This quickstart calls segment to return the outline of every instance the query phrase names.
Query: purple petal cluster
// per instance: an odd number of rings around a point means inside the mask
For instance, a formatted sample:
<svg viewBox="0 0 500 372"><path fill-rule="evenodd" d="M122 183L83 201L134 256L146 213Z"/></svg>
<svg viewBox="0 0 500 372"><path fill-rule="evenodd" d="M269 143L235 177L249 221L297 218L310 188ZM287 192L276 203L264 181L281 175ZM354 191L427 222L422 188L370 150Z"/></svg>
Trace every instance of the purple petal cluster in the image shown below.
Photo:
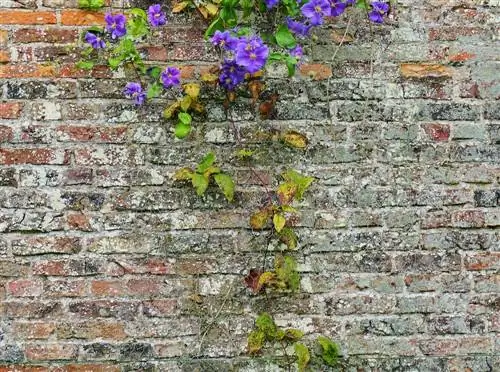
<svg viewBox="0 0 500 372"><path fill-rule="evenodd" d="M136 105L142 105L144 102L146 98L146 94L143 90L140 83L132 82L130 82L126 84L124 91L125 97L133 99Z"/></svg>
<svg viewBox="0 0 500 372"><path fill-rule="evenodd" d="M303 49L300 45L296 45L293 49L290 50L290 55L298 60L300 60L303 56Z"/></svg>
<svg viewBox="0 0 500 372"><path fill-rule="evenodd" d="M212 44L226 50L233 51L235 51L237 47L239 40L238 38L231 36L230 32L228 31L220 32L222 31L217 30L214 34L212 38L210 40Z"/></svg>
<svg viewBox="0 0 500 372"><path fill-rule="evenodd" d="M119 14L113 15L108 13L105 15L106 29L111 35L112 39L116 39L121 37L126 34L126 18L123 14Z"/></svg>
<svg viewBox="0 0 500 372"><path fill-rule="evenodd" d="M244 81L246 72L247 73L246 69L242 66L238 65L235 60L230 60L226 59L223 63L220 68L219 82L222 87L228 90L234 90L236 86L240 83Z"/></svg>
<svg viewBox="0 0 500 372"><path fill-rule="evenodd" d="M304 38L308 36L310 31L312 27L311 25L307 25L304 23L299 22L294 20L289 17L287 17L286 22L288 28L295 36Z"/></svg>
<svg viewBox="0 0 500 372"><path fill-rule="evenodd" d="M331 12L331 6L329 0L311 0L301 7L301 12L304 17L308 18L310 24L314 26L321 25L323 22L323 17L330 16Z"/></svg>
<svg viewBox="0 0 500 372"><path fill-rule="evenodd" d="M271 9L276 6L279 2L279 0L264 0L265 5L267 9Z"/></svg>
<svg viewBox="0 0 500 372"><path fill-rule="evenodd" d="M246 68L249 73L254 73L258 71L264 67L268 57L269 53L269 49L258 36L252 36L250 37L246 37L240 38L236 49L235 60L237 64Z"/></svg>
<svg viewBox="0 0 500 372"><path fill-rule="evenodd" d="M333 17L339 16L344 13L348 4L345 2L341 0L329 0L331 8L330 11L330 16L334 16Z"/></svg>
<svg viewBox="0 0 500 372"><path fill-rule="evenodd" d="M87 32L85 36L85 41L89 44L90 44L92 48L97 49L101 49L105 48L106 45L104 41L101 37L91 32Z"/></svg>
<svg viewBox="0 0 500 372"><path fill-rule="evenodd" d="M151 26L156 27L162 26L166 24L167 22L166 15L161 9L161 5L159 4L154 4L149 7L148 10L147 14L148 20Z"/></svg>
<svg viewBox="0 0 500 372"><path fill-rule="evenodd" d="M180 70L174 67L167 67L161 74L160 76L163 86L167 89L180 84Z"/></svg>
<svg viewBox="0 0 500 372"><path fill-rule="evenodd" d="M375 23L383 23L383 17L387 14L389 10L389 6L387 3L380 1L374 1L371 3L372 9L368 14L370 20Z"/></svg>

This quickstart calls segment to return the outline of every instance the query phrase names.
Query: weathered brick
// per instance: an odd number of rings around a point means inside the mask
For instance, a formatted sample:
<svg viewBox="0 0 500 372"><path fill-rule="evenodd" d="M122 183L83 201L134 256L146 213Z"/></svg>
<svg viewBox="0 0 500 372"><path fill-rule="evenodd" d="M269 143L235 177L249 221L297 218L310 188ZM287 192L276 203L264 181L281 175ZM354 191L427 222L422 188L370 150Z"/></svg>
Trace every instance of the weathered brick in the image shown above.
<svg viewBox="0 0 500 372"><path fill-rule="evenodd" d="M36 361L59 360L69 360L74 359L77 355L78 349L76 345L72 344L26 344L24 352L25 350L26 358L30 361Z"/></svg>
<svg viewBox="0 0 500 372"><path fill-rule="evenodd" d="M63 10L61 14L61 21L62 25L75 25L82 26L101 25L105 25L104 17L104 13L92 12L81 10Z"/></svg>
<svg viewBox="0 0 500 372"><path fill-rule="evenodd" d="M53 43L72 43L77 41L78 37L78 30L65 29L59 28L21 28L13 32L13 38L14 42L19 43L34 43L38 42Z"/></svg>

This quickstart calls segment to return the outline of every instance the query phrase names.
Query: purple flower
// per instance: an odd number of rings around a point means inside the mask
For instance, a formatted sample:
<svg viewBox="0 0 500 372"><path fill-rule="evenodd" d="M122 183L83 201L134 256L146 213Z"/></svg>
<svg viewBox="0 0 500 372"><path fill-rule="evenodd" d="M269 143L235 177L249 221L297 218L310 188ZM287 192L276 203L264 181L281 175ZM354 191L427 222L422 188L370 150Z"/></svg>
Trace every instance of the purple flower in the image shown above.
<svg viewBox="0 0 500 372"><path fill-rule="evenodd" d="M369 14L369 18L372 22L377 23L383 23L383 16L387 14L389 10L389 6L387 3L379 1L375 1L371 3L372 9L368 14Z"/></svg>
<svg viewBox="0 0 500 372"><path fill-rule="evenodd" d="M245 78L245 74L247 73L246 69L242 66L238 65L235 60L228 60L226 59L220 68L219 82L221 86L228 90L233 90L239 83L243 82Z"/></svg>
<svg viewBox="0 0 500 372"><path fill-rule="evenodd" d="M162 26L166 24L167 22L166 18L166 14L161 10L161 5L159 4L153 4L155 5L151 5L148 9L148 20L151 25L151 26L156 27Z"/></svg>
<svg viewBox="0 0 500 372"><path fill-rule="evenodd" d="M299 45L296 46L296 47L290 50L290 55L298 60L300 60L303 56L303 48Z"/></svg>
<svg viewBox="0 0 500 372"><path fill-rule="evenodd" d="M290 31L297 36L302 37L307 37L312 26L309 26L303 23L296 21L293 20L289 17L287 17L287 26Z"/></svg>
<svg viewBox="0 0 500 372"><path fill-rule="evenodd" d="M161 78L164 88L170 88L172 87L180 84L180 70L174 67L167 67L161 74Z"/></svg>
<svg viewBox="0 0 500 372"><path fill-rule="evenodd" d="M347 6L347 3L345 3L341 0L330 0L330 4L331 8L330 15L334 17L339 16L344 12Z"/></svg>
<svg viewBox="0 0 500 372"><path fill-rule="evenodd" d="M309 19L311 24L315 26L323 23L323 16L329 16L331 12L331 8L330 3L326 0L310 0L308 3L301 7L301 11L303 16Z"/></svg>
<svg viewBox="0 0 500 372"><path fill-rule="evenodd" d="M87 32L85 36L85 41L93 47L91 48L97 49L101 49L105 48L106 45L104 41L101 37L93 33L89 32Z"/></svg>
<svg viewBox="0 0 500 372"><path fill-rule="evenodd" d="M239 41L237 48L235 58L237 64L246 68L249 73L254 73L260 70L266 63L269 52L268 48L259 37L255 36L251 37L243 38Z"/></svg>
<svg viewBox="0 0 500 372"><path fill-rule="evenodd" d="M141 83L130 82L125 86L124 93L127 98L133 98L136 105L141 105L145 102L146 94L143 90L140 84Z"/></svg>
<svg viewBox="0 0 500 372"><path fill-rule="evenodd" d="M211 41L213 45L218 46L227 50L234 51L236 48L238 44L238 38L231 36L230 31L226 31L222 32L218 30L214 33L213 37L209 40Z"/></svg>
<svg viewBox="0 0 500 372"><path fill-rule="evenodd" d="M119 14L113 15L108 12L105 16L106 26L106 30L111 33L112 39L120 38L126 34L126 28L125 26L126 22L126 18L123 14Z"/></svg>
<svg viewBox="0 0 500 372"><path fill-rule="evenodd" d="M279 0L264 0L264 2L266 6L267 9L271 9L276 6L279 2Z"/></svg>

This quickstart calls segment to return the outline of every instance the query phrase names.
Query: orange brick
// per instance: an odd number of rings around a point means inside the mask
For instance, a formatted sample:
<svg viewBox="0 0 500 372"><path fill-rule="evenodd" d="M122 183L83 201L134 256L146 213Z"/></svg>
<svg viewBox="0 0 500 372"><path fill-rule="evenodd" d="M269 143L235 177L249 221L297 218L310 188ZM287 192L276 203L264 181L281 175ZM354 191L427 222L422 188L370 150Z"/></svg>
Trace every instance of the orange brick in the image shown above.
<svg viewBox="0 0 500 372"><path fill-rule="evenodd" d="M55 329L55 323L27 322L21 321L13 323L12 328L13 333L17 339L48 339Z"/></svg>
<svg viewBox="0 0 500 372"><path fill-rule="evenodd" d="M328 78L332 76L332 71L330 67L326 65L322 64L304 64L300 66L300 71L302 75L308 76L314 79L315 80L323 80Z"/></svg>
<svg viewBox="0 0 500 372"><path fill-rule="evenodd" d="M104 14L102 13L85 11L81 10L63 10L61 19L62 25L80 25L84 26L93 25L105 25Z"/></svg>
<svg viewBox="0 0 500 372"><path fill-rule="evenodd" d="M12 24L16 25L31 24L56 24L56 16L54 12L50 12L42 11L38 12L17 10L2 10L0 13L0 24Z"/></svg>
<svg viewBox="0 0 500 372"><path fill-rule="evenodd" d="M22 106L20 103L0 103L0 118L5 119L15 119L20 117Z"/></svg>
<svg viewBox="0 0 500 372"><path fill-rule="evenodd" d="M43 77L54 77L56 74L56 68L52 65L31 64L21 65L15 65L8 64L4 65L0 65L0 78L20 78Z"/></svg>
<svg viewBox="0 0 500 372"><path fill-rule="evenodd" d="M0 50L0 63L6 63L10 62L10 54L9 52L4 50Z"/></svg>
<svg viewBox="0 0 500 372"><path fill-rule="evenodd" d="M449 67L438 64L402 63L400 67L401 75L407 78L435 78L452 77L452 71Z"/></svg>
<svg viewBox="0 0 500 372"><path fill-rule="evenodd" d="M8 43L8 31L4 30L0 30L0 46L6 46Z"/></svg>

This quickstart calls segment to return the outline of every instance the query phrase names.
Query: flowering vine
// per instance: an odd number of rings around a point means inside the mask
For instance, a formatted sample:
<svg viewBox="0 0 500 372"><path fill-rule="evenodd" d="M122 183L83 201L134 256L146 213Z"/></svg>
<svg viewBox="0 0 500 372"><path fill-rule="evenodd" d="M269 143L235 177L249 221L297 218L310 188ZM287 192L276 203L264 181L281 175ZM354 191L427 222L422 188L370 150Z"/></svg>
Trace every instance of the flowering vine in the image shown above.
<svg viewBox="0 0 500 372"><path fill-rule="evenodd" d="M382 23L392 7L385 1L353 0L224 0L209 2L186 0L174 5L171 11L175 13L195 8L210 22L204 35L220 55L220 66L201 77L208 86L217 86L226 96L224 107L239 147L237 154L258 178L258 174L253 168L253 151L243 147L228 108L242 91L249 90L254 105L261 96L266 66L272 63L285 63L289 76L293 76L297 67L304 61L304 45L316 29L333 17L339 17L350 9L358 8L371 23ZM106 64L112 71L125 66L134 68L137 77L122 88L124 96L138 106L159 97L164 90L173 90L179 99L164 109L163 117L167 120L175 119L174 134L179 139L189 138L193 123L192 112L203 112L204 108L199 98L202 83L181 82L181 72L175 65L162 68L146 63L136 45L150 35L152 29L166 25L168 21L166 10L161 4L153 4L146 10L135 8L123 13L105 13L105 27L91 27L81 36L85 46L78 67L91 70L96 64ZM262 182L268 196L267 203L250 215L249 224L252 229L269 231L270 238L275 238L284 245L281 253L276 255L273 268L251 268L244 281L246 285L255 295L272 291L284 293L299 291L300 277L292 252L298 249L299 238L294 229L299 213L296 206L315 179L290 169L281 174L283 181L273 192ZM294 363L300 372L309 368L318 368L322 364L335 367L341 354L339 346L324 336L318 336L314 345L307 346L300 330L279 328L270 314L262 313L256 319L255 328L248 336L248 351L251 355L260 354L266 345L277 344L281 346L289 367ZM232 178L215 163L215 153L209 152L196 167L185 167L175 172L174 179L180 182L189 182L200 196L206 192L210 183L216 184L229 203L234 200L236 186ZM307 137L296 131L287 131L269 136L301 151L308 146ZM258 107L263 118L267 117L278 97L275 93ZM81 7L96 10L104 6L104 0L78 0ZM287 351L289 346L293 349L294 357L291 362Z"/></svg>

